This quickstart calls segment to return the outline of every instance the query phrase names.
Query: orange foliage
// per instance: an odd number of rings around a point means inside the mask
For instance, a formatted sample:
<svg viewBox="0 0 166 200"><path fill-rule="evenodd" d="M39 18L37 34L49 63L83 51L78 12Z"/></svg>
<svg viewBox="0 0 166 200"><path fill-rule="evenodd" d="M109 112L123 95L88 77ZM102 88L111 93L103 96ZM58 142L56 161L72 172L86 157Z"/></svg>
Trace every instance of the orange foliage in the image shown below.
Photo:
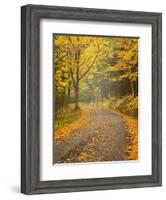
<svg viewBox="0 0 166 200"><path fill-rule="evenodd" d="M58 130L54 132L54 139L55 143L57 143L63 140L66 140L67 139L73 134L77 131L81 129L82 127L85 128L90 120L91 114L91 110L87 110L89 109L85 110L81 110L79 111L80 113L80 118L74 122L63 128L59 129Z"/></svg>
<svg viewBox="0 0 166 200"><path fill-rule="evenodd" d="M129 144L127 148L128 148L128 160L137 160L138 158L138 121L130 117L126 116L123 117L127 124L129 132L129 136L131 139L131 144ZM131 145L131 149L130 151L130 147Z"/></svg>
<svg viewBox="0 0 166 200"><path fill-rule="evenodd" d="M113 110L113 112L121 116L125 123L126 123L126 127L128 135L127 136L129 140L129 142L127 146L127 150L126 154L127 156L127 160L138 160L138 120L128 116L124 114Z"/></svg>

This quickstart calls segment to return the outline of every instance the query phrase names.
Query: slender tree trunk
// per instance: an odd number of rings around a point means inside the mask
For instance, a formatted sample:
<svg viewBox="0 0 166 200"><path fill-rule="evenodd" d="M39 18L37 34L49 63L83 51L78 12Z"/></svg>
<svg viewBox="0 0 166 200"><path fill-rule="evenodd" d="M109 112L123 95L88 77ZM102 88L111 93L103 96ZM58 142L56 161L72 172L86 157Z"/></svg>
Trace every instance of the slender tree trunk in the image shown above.
<svg viewBox="0 0 166 200"><path fill-rule="evenodd" d="M69 81L69 85L68 89L67 93L68 91L68 106L70 104L70 100L71 94L70 96L71 90L71 81Z"/></svg>
<svg viewBox="0 0 166 200"><path fill-rule="evenodd" d="M131 80L130 83L131 81L131 87L132 97L135 97L135 92L134 81Z"/></svg>
<svg viewBox="0 0 166 200"><path fill-rule="evenodd" d="M132 97L136 96L135 95L135 90L134 81L133 81L131 76L132 72L132 68L131 70L132 66L129 66L129 76L131 89Z"/></svg>
<svg viewBox="0 0 166 200"><path fill-rule="evenodd" d="M87 80L87 84L91 92L91 101L94 102L95 102L95 94L92 86L90 86L92 85L88 83L88 82Z"/></svg>
<svg viewBox="0 0 166 200"><path fill-rule="evenodd" d="M79 83L80 82L76 83L75 92L75 110L78 110L79 108L78 101L79 103Z"/></svg>
<svg viewBox="0 0 166 200"><path fill-rule="evenodd" d="M76 64L77 62L76 67L76 77L75 92L75 110L78 110L79 108L78 101L79 103L79 64L80 54L79 49L76 54Z"/></svg>

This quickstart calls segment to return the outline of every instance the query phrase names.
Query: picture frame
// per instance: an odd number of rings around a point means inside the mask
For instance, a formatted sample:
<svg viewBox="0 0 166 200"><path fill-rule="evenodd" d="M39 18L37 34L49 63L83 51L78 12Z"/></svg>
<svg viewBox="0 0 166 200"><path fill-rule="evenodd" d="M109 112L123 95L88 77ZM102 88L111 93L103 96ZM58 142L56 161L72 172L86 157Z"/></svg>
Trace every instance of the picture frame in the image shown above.
<svg viewBox="0 0 166 200"><path fill-rule="evenodd" d="M21 7L21 192L25 194L60 193L58 192L72 192L98 190L118 189L129 188L153 187L162 185L162 125L162 45L162 14L154 12L127 11L117 10L97 9L53 6L35 5L27 5ZM149 24L152 28L152 111L152 139L151 143L152 147L152 156L151 160L152 166L152 175L125 176L94 178L59 180L40 181L40 172L41 168L40 163L40 102L40 47L40 19L57 19L83 21L88 22L88 21L104 23L106 22L136 24Z"/></svg>

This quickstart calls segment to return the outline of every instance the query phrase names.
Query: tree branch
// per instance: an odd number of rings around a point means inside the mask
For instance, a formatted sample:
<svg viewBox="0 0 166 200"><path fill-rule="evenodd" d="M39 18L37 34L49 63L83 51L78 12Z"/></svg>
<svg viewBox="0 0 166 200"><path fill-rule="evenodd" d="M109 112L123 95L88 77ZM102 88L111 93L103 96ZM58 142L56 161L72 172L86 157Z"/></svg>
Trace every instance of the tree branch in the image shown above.
<svg viewBox="0 0 166 200"><path fill-rule="evenodd" d="M85 60L81 63L80 63L79 67L83 66L84 64L88 62L88 58L87 60Z"/></svg>
<svg viewBox="0 0 166 200"><path fill-rule="evenodd" d="M80 80L90 71L94 64L98 56L100 51L99 50L95 57L88 69L79 77L79 81Z"/></svg>
<svg viewBox="0 0 166 200"><path fill-rule="evenodd" d="M69 35L68 37L67 37L71 44L74 50L75 47Z"/></svg>
<svg viewBox="0 0 166 200"><path fill-rule="evenodd" d="M61 58L58 54L56 57L57 59L57 63L59 61L63 62L65 57L67 56L65 55L64 54Z"/></svg>

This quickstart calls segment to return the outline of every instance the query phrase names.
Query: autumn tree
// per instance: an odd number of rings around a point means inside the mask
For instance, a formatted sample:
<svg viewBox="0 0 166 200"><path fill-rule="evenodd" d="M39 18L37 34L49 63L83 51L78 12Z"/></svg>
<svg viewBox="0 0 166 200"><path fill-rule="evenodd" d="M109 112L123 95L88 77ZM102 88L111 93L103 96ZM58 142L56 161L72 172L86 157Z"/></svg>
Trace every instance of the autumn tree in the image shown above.
<svg viewBox="0 0 166 200"><path fill-rule="evenodd" d="M121 81L125 79L127 79L130 81L130 85L131 91L132 96L136 96L136 87L138 80L138 41L137 39L119 38L115 38L116 42L114 45L113 49L113 53L110 64L112 64L107 69L115 75L114 78L115 81Z"/></svg>
<svg viewBox="0 0 166 200"><path fill-rule="evenodd" d="M112 95L119 95L121 96L130 94L134 97L138 95L138 87L137 89L138 81L138 39L134 38L119 38L103 37L99 37L68 35L55 35L54 40L54 50L55 92L56 94L55 103L58 104L58 108L69 104L74 101L75 105L75 110L79 109L79 101L96 102L102 101Z"/></svg>
<svg viewBox="0 0 166 200"><path fill-rule="evenodd" d="M74 89L75 97L75 109L79 108L78 104L79 100L79 84L82 79L90 72L95 65L101 51L102 42L100 38L97 39L92 37L72 36L56 36L55 39L55 45L57 49L57 51L61 52L61 56L60 58L61 62L58 64L63 68L67 69L68 77L69 77L68 82L69 83L65 86L69 89L67 90L70 91L71 83L71 81ZM61 83L56 82L57 86ZM57 70L56 75L57 76L58 75L58 71Z"/></svg>

